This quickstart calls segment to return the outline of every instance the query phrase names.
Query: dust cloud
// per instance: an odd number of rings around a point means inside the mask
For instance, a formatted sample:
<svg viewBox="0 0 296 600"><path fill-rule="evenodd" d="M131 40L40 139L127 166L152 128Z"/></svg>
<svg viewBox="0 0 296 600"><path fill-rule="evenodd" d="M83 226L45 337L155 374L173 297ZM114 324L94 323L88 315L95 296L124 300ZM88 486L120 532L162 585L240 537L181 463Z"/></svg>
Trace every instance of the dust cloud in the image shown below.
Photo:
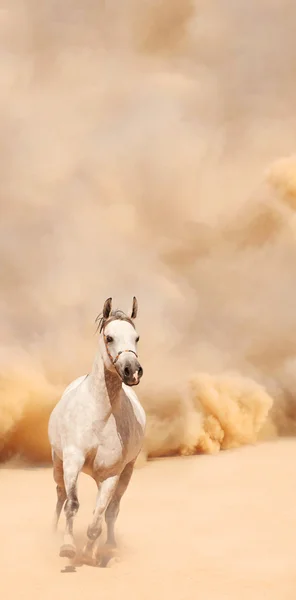
<svg viewBox="0 0 296 600"><path fill-rule="evenodd" d="M145 373L138 391L149 416L144 455L211 453L276 435L290 435L296 432L295 374L296 370L296 289L294 279L296 255L296 163L295 4L287 0L216 1L128 0L124 2L80 0L57 4L54 0L4 0L0 13L1 50L0 147L0 254L1 258L0 455L2 460L20 454L32 462L48 461L47 418L67 383L89 370L95 350L94 319L109 295L122 310L129 310L134 293L139 301L140 354Z"/></svg>

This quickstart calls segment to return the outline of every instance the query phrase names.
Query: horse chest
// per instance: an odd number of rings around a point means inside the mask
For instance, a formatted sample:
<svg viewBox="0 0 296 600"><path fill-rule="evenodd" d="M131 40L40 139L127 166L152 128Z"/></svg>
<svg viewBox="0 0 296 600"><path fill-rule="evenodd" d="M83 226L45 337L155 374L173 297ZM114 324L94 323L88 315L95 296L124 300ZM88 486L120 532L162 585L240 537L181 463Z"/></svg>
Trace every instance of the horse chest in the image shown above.
<svg viewBox="0 0 296 600"><path fill-rule="evenodd" d="M127 449L124 445L120 432L118 431L114 417L112 416L104 427L97 432L97 450L93 469L102 471L115 469L119 465L124 462L127 450Z"/></svg>

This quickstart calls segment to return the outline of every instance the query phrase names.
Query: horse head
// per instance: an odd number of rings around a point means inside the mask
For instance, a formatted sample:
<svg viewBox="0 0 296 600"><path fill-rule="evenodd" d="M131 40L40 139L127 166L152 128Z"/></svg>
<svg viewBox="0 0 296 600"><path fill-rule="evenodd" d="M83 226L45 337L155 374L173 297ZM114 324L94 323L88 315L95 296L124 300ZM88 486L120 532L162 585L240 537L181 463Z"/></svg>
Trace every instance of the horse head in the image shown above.
<svg viewBox="0 0 296 600"><path fill-rule="evenodd" d="M143 370L138 359L137 350L137 344L139 339L134 322L137 316L138 306L137 300L134 296L132 309L130 317L120 310L112 311L112 298L109 298L105 301L102 314L97 320L99 322L98 327L100 334L100 347L105 366L110 371L116 371L122 382L129 386L133 386L138 384L143 374Z"/></svg>

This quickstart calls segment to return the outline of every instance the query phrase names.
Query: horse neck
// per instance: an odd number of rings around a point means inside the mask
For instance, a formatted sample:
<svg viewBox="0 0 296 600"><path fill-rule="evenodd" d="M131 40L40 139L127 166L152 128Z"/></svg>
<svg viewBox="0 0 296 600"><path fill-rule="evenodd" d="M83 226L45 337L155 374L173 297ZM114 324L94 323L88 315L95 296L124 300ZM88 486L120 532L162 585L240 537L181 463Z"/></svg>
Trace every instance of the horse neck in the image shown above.
<svg viewBox="0 0 296 600"><path fill-rule="evenodd" d="M120 398L120 393L122 389L122 383L120 378L116 372L112 372L106 369L103 359L100 352L97 352L90 375L91 391L98 401L101 404L105 402L112 407L116 405Z"/></svg>

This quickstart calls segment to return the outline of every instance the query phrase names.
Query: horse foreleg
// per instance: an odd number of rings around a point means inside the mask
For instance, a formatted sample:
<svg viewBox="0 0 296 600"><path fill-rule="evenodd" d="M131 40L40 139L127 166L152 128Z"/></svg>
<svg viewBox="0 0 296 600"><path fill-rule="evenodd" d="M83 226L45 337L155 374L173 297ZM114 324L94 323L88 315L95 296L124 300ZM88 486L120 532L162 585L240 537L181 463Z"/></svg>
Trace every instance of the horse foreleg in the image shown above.
<svg viewBox="0 0 296 600"><path fill-rule="evenodd" d="M109 504L116 489L119 479L119 475L116 475L105 480L98 486L98 490L95 509L92 522L89 526L87 532L88 541L84 549L85 556L87 556L91 553L93 562L96 562L96 545L95 543L99 537L102 531L102 520Z"/></svg>
<svg viewBox="0 0 296 600"><path fill-rule="evenodd" d="M117 547L114 529L119 512L121 499L129 484L133 472L135 461L128 463L121 474L115 492L107 509L105 514L105 518L107 526L107 540L105 546L105 550L101 562L101 567L106 567L112 555L112 550Z"/></svg>
<svg viewBox="0 0 296 600"><path fill-rule="evenodd" d="M77 480L84 463L84 457L81 453L70 450L65 450L63 454L64 483L67 495L67 501L65 506L66 522L66 528L64 536L64 542L60 549L60 557L74 558L76 551L73 535L73 524L74 518L79 508L79 504L77 494Z"/></svg>

